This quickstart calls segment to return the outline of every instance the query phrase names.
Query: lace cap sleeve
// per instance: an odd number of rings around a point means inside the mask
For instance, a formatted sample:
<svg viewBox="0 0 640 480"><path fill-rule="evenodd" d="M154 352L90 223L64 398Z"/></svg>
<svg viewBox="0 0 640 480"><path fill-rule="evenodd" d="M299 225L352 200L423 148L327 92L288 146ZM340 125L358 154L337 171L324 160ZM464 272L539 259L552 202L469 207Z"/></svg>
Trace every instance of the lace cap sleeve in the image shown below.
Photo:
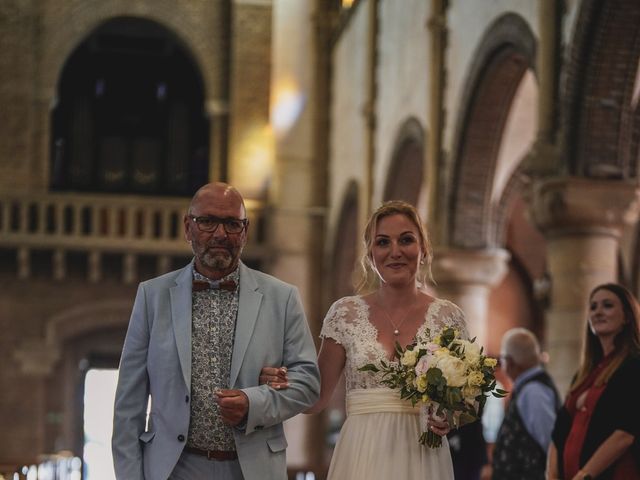
<svg viewBox="0 0 640 480"><path fill-rule="evenodd" d="M344 297L333 303L326 314L320 334L320 338L330 338L334 340L338 343L344 345L346 340L345 335L349 334L352 325L357 315L356 308L356 297Z"/></svg>
<svg viewBox="0 0 640 480"><path fill-rule="evenodd" d="M447 300L440 299L438 304L439 310L435 313L433 322L435 329L440 330L449 327L459 331L462 339L468 340L469 336L464 312L455 304Z"/></svg>

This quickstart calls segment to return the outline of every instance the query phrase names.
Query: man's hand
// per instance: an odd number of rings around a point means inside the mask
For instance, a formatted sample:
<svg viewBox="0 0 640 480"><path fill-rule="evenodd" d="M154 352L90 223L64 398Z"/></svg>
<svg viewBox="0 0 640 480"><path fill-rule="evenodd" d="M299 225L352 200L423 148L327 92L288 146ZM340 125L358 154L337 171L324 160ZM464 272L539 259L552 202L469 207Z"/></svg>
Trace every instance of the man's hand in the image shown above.
<svg viewBox="0 0 640 480"><path fill-rule="evenodd" d="M234 389L222 389L214 392L216 402L219 406L221 416L224 423L233 426L240 424L243 419L248 415L249 403L248 398L245 393L240 390Z"/></svg>

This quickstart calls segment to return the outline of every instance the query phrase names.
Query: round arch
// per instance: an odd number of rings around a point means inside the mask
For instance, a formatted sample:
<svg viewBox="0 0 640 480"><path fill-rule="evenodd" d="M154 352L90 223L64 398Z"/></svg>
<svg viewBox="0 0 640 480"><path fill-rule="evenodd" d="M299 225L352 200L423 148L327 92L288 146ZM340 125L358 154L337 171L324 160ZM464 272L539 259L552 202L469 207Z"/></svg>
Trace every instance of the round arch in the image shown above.
<svg viewBox="0 0 640 480"><path fill-rule="evenodd" d="M76 3L50 16L50 22L45 25L48 40L44 47L41 90L43 98L47 98L53 105L56 99L55 94L57 81L61 74L66 61L77 46L87 39L101 24L118 17L132 17L154 22L169 30L192 56L195 64L203 76L205 99L220 100L222 92L215 76L226 56L220 53L222 45L218 45L209 38L206 29L191 21L193 17L186 11L186 7L169 0L159 0L151 2L121 2L117 9L108 3L97 0ZM229 14L221 7L214 16L216 21ZM226 48L227 38L219 38ZM75 28L67 28L71 24Z"/></svg>
<svg viewBox="0 0 640 480"><path fill-rule="evenodd" d="M47 376L53 371L60 360L65 355L65 343L105 330L120 331L123 340L127 328L131 311L131 302L122 300L110 300L102 302L96 302L76 306L57 313L48 318L45 323L45 333L43 338L26 339L15 349L14 357L21 369L24 373ZM119 355L122 342L113 350Z"/></svg>
<svg viewBox="0 0 640 480"><path fill-rule="evenodd" d="M355 290L354 285L354 275L357 269L358 235L359 198L358 185L353 179L348 184L344 192L339 215L332 241L332 253L330 261L331 269L331 280L330 295L332 300L353 294Z"/></svg>
<svg viewBox="0 0 640 480"><path fill-rule="evenodd" d="M354 180L350 180L346 186L343 193L338 217L331 242L331 250L327 264L329 268L329 304L345 296L353 295L355 291L355 278L358 271L357 263L359 232L359 190L358 183ZM346 387L344 374L342 375L337 385L334 393L327 406L324 424L324 434L326 439L324 443L326 449L325 454L330 456L335 446L337 435L346 417L345 406Z"/></svg>
<svg viewBox="0 0 640 480"><path fill-rule="evenodd" d="M425 132L418 119L412 118L404 122L399 131L388 170L386 184L384 190L383 200L403 200L415 206L419 202L424 173Z"/></svg>
<svg viewBox="0 0 640 480"><path fill-rule="evenodd" d="M52 113L50 187L54 190L189 196L208 176L209 121L203 111L205 97L202 75L182 41L161 24L144 18L119 16L103 22L76 47L64 64L57 86L58 100Z"/></svg>
<svg viewBox="0 0 640 480"><path fill-rule="evenodd" d="M59 358L46 383L46 411L58 411L64 417L54 438L47 439L48 442L59 442L64 448L77 452L83 452L84 438L83 420L85 376L90 368L117 368L131 312L131 302L123 300L108 300L78 305L55 314L48 320L46 330L46 343L60 352Z"/></svg>
<svg viewBox="0 0 640 480"><path fill-rule="evenodd" d="M65 342L75 337L81 337L97 330L118 328L127 329L132 306L130 300L110 300L77 306L52 316L46 324L46 340L48 344L60 346Z"/></svg>
<svg viewBox="0 0 640 480"><path fill-rule="evenodd" d="M496 246L496 219L491 211L491 198L494 175L503 133L514 97L526 72L534 69L536 42L529 26L520 16L510 13L500 17L489 27L474 56L462 102L463 108L456 130L454 146L454 165L449 232L450 243L454 246L465 248L484 248Z"/></svg>

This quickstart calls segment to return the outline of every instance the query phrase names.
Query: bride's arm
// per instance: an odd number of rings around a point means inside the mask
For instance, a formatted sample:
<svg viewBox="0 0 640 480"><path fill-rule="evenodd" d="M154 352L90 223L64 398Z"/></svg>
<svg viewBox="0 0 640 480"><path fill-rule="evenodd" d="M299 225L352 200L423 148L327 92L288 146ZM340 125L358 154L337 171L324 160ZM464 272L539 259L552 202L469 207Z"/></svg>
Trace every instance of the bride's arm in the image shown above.
<svg viewBox="0 0 640 480"><path fill-rule="evenodd" d="M318 365L320 370L321 380L321 387L320 396L318 400L314 405L304 412L308 414L317 413L321 412L327 405L331 398L345 366L346 357L346 353L342 345L338 343L330 337L325 337L322 341L318 358Z"/></svg>

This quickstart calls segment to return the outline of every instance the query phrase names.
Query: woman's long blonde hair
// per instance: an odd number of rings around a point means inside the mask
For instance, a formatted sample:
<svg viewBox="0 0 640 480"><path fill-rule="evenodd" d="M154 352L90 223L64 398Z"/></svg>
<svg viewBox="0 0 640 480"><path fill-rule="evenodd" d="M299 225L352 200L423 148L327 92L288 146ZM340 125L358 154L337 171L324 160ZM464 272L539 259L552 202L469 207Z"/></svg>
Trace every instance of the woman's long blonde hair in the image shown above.
<svg viewBox="0 0 640 480"><path fill-rule="evenodd" d="M375 233L378 223L382 218L397 214L405 215L416 227L418 231L418 238L422 253L422 259L420 271L418 273L417 280L420 285L426 285L427 279L433 281L431 270L431 266L433 255L432 246L427 232L423 224L417 209L412 205L404 201L398 200L391 200L383 203L371 216L368 221L363 234L364 253L361 258L361 265L362 271L361 278L357 286L357 291L362 291L368 289L379 280L373 264L372 254L372 250Z"/></svg>
<svg viewBox="0 0 640 480"><path fill-rule="evenodd" d="M589 297L589 303L596 292L605 289L618 297L622 305L625 321L622 329L616 336L614 340L615 349L613 359L597 378L594 386L600 386L608 382L613 374L627 357L640 355L640 335L639 331L640 313L640 305L633 295L624 287L618 284L608 283L597 286L593 289ZM573 391L580 387L585 380L604 356L601 344L597 336L592 331L587 320L585 340L583 344L581 363L576 377L569 390Z"/></svg>

